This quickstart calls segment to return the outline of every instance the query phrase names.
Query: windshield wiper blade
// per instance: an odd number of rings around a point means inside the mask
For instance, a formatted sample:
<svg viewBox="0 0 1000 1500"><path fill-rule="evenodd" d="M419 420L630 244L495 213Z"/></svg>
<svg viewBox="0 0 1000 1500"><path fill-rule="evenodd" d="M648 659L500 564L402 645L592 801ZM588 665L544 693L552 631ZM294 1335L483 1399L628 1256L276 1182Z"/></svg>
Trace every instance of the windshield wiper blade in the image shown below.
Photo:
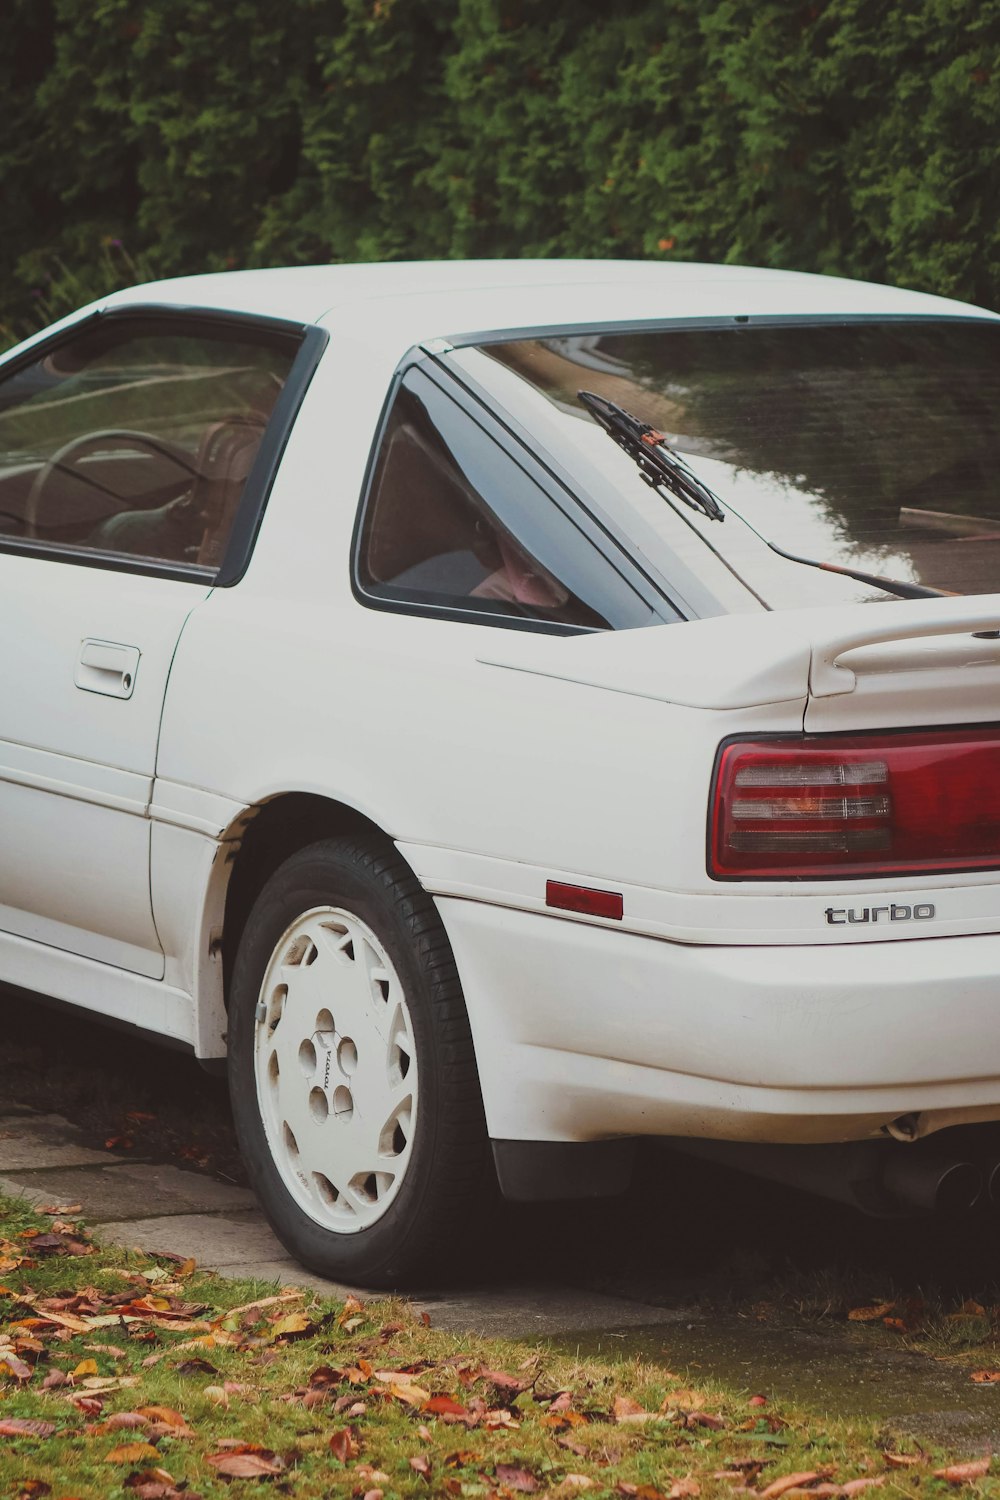
<svg viewBox="0 0 1000 1500"><path fill-rule="evenodd" d="M725 513L721 503L712 491L694 475L677 453L667 443L663 434L622 408L592 392L580 390L577 396L608 434L634 459L645 481L655 488L665 487L672 494L711 519L725 520ZM890 578L840 564L814 559L787 551L745 522L768 548L785 560L845 576L903 598L956 597L953 592Z"/></svg>
<svg viewBox="0 0 1000 1500"><path fill-rule="evenodd" d="M691 471L673 448L668 444L664 435L626 410L592 392L581 390L577 396L608 434L635 462L644 480L655 489L663 488L687 505L713 520L725 521L725 513L717 498Z"/></svg>

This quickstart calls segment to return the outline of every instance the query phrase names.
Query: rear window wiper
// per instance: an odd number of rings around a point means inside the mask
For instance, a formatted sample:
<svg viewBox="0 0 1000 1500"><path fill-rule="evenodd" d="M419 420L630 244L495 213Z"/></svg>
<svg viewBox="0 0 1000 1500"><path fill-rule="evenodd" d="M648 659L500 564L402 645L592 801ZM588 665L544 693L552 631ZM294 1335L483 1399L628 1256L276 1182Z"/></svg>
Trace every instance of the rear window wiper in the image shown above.
<svg viewBox="0 0 1000 1500"><path fill-rule="evenodd" d="M725 520L723 505L712 491L695 476L661 433L626 410L592 392L580 390L577 396L608 434L634 460L646 482L655 489L662 488L712 520ZM903 598L917 598L953 596L949 591L889 578L846 566L790 553L765 536L742 518L768 548L785 560L845 576Z"/></svg>
<svg viewBox="0 0 1000 1500"><path fill-rule="evenodd" d="M840 574L904 598L946 597L958 597L954 592L886 577L839 564L812 559L788 552L765 537L760 538L777 555L787 560L816 568L824 571Z"/></svg>
<svg viewBox="0 0 1000 1500"><path fill-rule="evenodd" d="M655 489L665 488L678 499L713 520L724 521L726 513L714 495L692 472L660 432L622 408L592 392L580 390L577 396L608 434L635 462L644 480Z"/></svg>

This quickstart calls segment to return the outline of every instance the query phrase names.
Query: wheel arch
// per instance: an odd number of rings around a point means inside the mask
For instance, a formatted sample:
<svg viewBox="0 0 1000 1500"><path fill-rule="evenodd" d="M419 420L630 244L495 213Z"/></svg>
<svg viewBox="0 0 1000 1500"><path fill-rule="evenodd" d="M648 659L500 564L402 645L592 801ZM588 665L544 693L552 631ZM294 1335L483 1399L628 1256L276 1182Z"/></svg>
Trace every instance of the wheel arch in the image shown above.
<svg viewBox="0 0 1000 1500"><path fill-rule="evenodd" d="M314 793L292 791L276 794L246 810L222 836L223 847L230 850L222 914L220 947L223 970L223 990L227 1007L232 969L238 945L254 902L271 874L292 854L314 842L344 834L363 834L392 845L392 838L385 829L351 804Z"/></svg>

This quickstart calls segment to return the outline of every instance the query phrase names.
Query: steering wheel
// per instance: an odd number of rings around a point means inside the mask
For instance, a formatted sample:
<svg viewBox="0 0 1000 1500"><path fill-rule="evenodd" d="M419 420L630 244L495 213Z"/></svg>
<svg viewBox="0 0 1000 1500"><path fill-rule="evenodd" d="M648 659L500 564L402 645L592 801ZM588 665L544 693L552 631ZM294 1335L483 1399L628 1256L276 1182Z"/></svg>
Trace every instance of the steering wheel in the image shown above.
<svg viewBox="0 0 1000 1500"><path fill-rule="evenodd" d="M144 432L125 429L105 429L72 438L43 463L35 475L26 500L23 519L25 537L38 538L46 490L55 475L65 473L120 502L124 502L129 508L141 508L141 500L132 496L123 496L92 476L78 472L74 465L90 453L114 448L129 449L142 448L174 463L194 480L199 471L190 452L179 445Z"/></svg>

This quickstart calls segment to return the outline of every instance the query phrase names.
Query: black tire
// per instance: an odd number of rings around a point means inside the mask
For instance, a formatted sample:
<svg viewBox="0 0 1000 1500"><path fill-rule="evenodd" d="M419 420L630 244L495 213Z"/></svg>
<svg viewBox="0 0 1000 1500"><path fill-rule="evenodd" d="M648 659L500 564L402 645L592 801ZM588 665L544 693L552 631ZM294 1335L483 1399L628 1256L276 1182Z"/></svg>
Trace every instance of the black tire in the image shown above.
<svg viewBox="0 0 1000 1500"><path fill-rule="evenodd" d="M252 909L238 947L230 993L228 1071L234 1120L250 1178L273 1229L292 1255L317 1274L367 1287L396 1289L436 1275L447 1263L453 1267L456 1241L476 1217L472 1208L492 1176L475 1056L466 1009L450 944L432 901L392 846L345 836L313 844L285 861L268 880ZM357 916L379 940L397 972L409 1013L419 1087L416 1119L405 1173L381 1219L352 1233L336 1232L309 1215L288 1189L276 1165L258 1102L254 1060L261 988L277 946L300 916L321 907L337 908Z"/></svg>

